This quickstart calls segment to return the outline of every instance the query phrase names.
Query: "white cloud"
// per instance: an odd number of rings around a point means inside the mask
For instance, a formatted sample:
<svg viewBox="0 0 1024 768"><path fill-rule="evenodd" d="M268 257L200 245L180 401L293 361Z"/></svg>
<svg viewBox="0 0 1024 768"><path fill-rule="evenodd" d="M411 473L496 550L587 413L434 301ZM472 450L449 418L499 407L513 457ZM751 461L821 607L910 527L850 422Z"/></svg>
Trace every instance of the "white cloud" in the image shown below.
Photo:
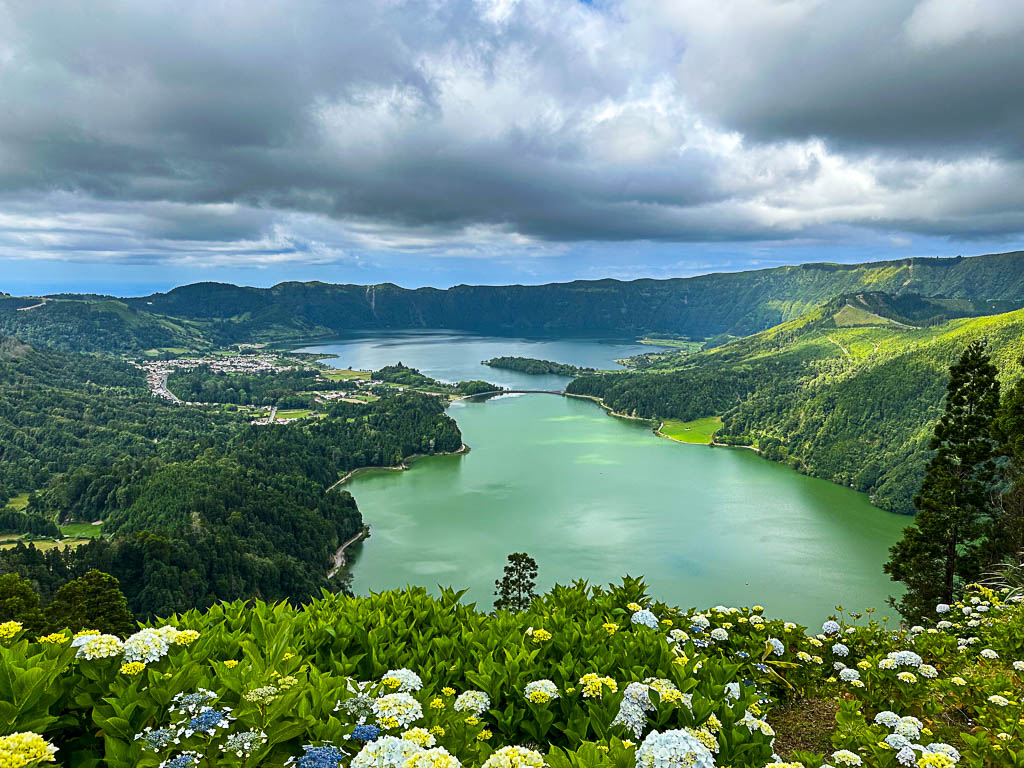
<svg viewBox="0 0 1024 768"><path fill-rule="evenodd" d="M1014 37L1024 31L1024 4L1018 0L921 0L905 24L905 32L911 44L917 46L946 46L962 42L965 38L976 37L983 38Z"/></svg>

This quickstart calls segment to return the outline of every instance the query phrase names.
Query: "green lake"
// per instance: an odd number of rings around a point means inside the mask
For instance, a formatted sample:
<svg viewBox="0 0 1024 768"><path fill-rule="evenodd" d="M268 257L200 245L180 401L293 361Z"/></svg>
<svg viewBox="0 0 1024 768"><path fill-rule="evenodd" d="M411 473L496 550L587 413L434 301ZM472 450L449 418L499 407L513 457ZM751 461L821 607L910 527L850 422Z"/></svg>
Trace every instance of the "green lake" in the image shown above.
<svg viewBox="0 0 1024 768"><path fill-rule="evenodd" d="M888 551L910 519L873 508L864 495L822 480L807 477L744 450L679 444L653 435L649 424L611 417L589 400L538 394L501 396L484 402L458 401L449 408L472 451L464 455L428 457L415 461L407 472L375 470L359 474L347 483L371 529L371 537L353 550L354 590L364 592L413 584L469 588L468 599L490 608L494 580L500 576L507 553L525 550L539 562L539 588L580 578L604 584L627 574L644 577L656 598L684 606L762 604L773 614L815 625L841 603L848 611L874 607L888 616L885 600L895 587L880 570ZM441 333L423 347L407 334L373 336L309 348L339 353L338 367L361 367L354 361L398 351L405 363L443 379L480 378L521 387L523 379L479 366L481 346L500 345L506 352L593 366L602 355L607 368L634 345L589 341L559 342L561 355L543 354L545 341L505 340ZM545 389L558 377L541 377Z"/></svg>

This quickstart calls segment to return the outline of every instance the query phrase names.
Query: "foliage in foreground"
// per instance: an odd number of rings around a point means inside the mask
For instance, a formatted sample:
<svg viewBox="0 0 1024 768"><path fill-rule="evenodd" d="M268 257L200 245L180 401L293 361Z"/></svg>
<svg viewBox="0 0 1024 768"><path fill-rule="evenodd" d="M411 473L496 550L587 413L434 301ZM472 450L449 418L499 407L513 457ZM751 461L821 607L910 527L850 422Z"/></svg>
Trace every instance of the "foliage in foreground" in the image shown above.
<svg viewBox="0 0 1024 768"><path fill-rule="evenodd" d="M33 636L14 623L0 625L0 735L0 766L31 766L52 760L68 766L363 766L604 767L682 766L760 768L776 760L773 713L781 703L825 697L840 701L830 752L786 754L790 767L1024 766L1024 725L1021 706L1024 647L1024 606L978 587L960 604L940 607L934 626L897 630L876 621L827 621L815 636L796 624L763 618L759 607L683 611L648 599L643 583L630 579L605 591L582 583L555 588L522 613L481 614L448 590L435 599L419 588L355 598L329 594L305 607L236 602L179 615L124 640L96 634Z"/></svg>

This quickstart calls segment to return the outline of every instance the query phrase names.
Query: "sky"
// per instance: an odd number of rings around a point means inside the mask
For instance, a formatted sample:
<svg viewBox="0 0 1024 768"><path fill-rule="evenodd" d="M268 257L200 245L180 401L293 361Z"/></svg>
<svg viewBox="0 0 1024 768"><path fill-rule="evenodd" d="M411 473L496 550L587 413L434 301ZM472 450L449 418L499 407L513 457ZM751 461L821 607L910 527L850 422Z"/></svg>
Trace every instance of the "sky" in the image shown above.
<svg viewBox="0 0 1024 768"><path fill-rule="evenodd" d="M309 0L0 0L0 290L25 295L70 291L138 295L204 279L265 286L286 280L423 285L530 283L599 278L672 277L818 261L843 262L998 252L1024 248L1024 1L996 0Z"/></svg>

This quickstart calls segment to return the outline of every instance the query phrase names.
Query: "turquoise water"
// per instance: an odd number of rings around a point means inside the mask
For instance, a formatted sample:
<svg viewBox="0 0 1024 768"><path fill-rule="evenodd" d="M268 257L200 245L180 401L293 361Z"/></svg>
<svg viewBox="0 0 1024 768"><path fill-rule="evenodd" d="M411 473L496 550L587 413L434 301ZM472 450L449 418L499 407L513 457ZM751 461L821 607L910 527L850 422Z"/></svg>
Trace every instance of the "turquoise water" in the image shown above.
<svg viewBox="0 0 1024 768"><path fill-rule="evenodd" d="M761 603L772 613L816 624L839 603L852 610L883 606L894 585L880 571L889 547L909 520L874 508L861 493L797 473L745 450L683 445L654 436L648 424L611 417L590 401L549 395L507 395L484 402L458 401L449 408L472 451L465 455L421 458L407 472L371 471L356 476L348 484L372 533L353 553L354 588L359 592L416 584L469 588L468 599L488 608L507 553L526 550L539 562L539 588L580 578L605 584L627 574L644 577L658 598L685 606ZM403 361L435 376L445 370L460 379L479 359L480 340L418 346L404 335L401 339L375 338L370 349L348 348L349 359L334 361L344 367L400 347ZM560 361L608 366L621 347L588 341L562 341Z"/></svg>

